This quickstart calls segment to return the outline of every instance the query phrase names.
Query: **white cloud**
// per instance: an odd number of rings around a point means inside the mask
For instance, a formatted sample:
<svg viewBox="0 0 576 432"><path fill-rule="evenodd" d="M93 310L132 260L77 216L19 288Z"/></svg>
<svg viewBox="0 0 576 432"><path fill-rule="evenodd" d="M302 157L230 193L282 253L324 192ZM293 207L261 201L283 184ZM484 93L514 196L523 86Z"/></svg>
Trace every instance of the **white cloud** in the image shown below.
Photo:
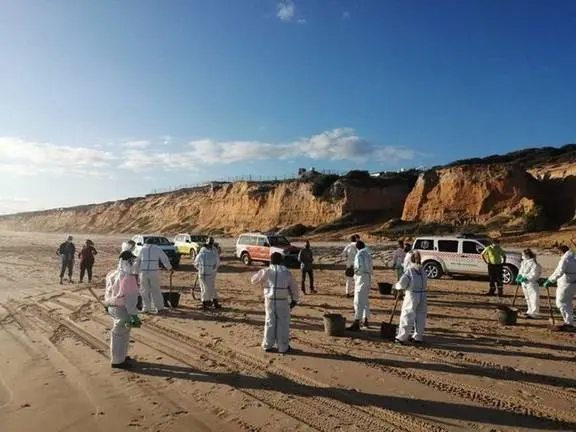
<svg viewBox="0 0 576 432"><path fill-rule="evenodd" d="M169 153L153 153L136 150L127 150L123 152L120 168L136 171L143 171L152 169L175 170L193 170L205 165L213 165L274 159L287 160L299 158L304 158L316 160L352 160L357 162L371 160L391 163L410 160L415 157L415 152L407 148L390 146L381 146L360 138L352 128L339 128L286 143L274 143L258 141L217 141L210 139L203 139L190 142L187 147L179 152Z"/></svg>
<svg viewBox="0 0 576 432"><path fill-rule="evenodd" d="M344 11L342 15L343 19L350 19L351 15L349 11Z"/></svg>
<svg viewBox="0 0 576 432"><path fill-rule="evenodd" d="M277 12L276 16L282 21L289 22L294 18L295 14L295 6L293 0L284 0L277 4Z"/></svg>
<svg viewBox="0 0 576 432"><path fill-rule="evenodd" d="M300 24L306 24L307 22L307 20L302 18L300 19L298 19L297 23Z"/></svg>
<svg viewBox="0 0 576 432"><path fill-rule="evenodd" d="M19 138L7 137L0 137L0 171L26 175L34 175L40 173L95 175L100 171L109 167L116 158L112 153L94 148L66 146L28 141Z"/></svg>
<svg viewBox="0 0 576 432"><path fill-rule="evenodd" d="M180 149L174 149L175 143L171 141L171 150L163 146L151 145L152 141L146 140L123 142L115 152L91 148L62 146L46 143L30 142L15 138L0 138L0 172L15 175L33 175L48 174L57 176L64 175L111 179L117 169L126 170L139 173L155 171L167 171L196 172L204 166L268 160L279 160L288 161L298 159L305 159L335 161L348 160L357 162L372 161L390 163L412 160L416 155L414 151L401 147L379 145L362 138L352 128L337 128L322 133L282 143L252 140L219 141L207 138L192 141L186 144L180 144Z"/></svg>
<svg viewBox="0 0 576 432"><path fill-rule="evenodd" d="M132 141L126 142L121 144L122 147L130 149L144 149L149 147L150 145L150 141L144 140L139 140L137 141Z"/></svg>

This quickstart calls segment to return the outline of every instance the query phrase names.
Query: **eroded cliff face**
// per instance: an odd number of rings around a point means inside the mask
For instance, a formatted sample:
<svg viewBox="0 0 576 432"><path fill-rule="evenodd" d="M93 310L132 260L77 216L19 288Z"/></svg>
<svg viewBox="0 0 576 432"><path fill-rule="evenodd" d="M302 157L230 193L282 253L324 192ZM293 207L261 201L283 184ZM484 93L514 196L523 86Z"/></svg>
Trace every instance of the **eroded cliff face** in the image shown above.
<svg viewBox="0 0 576 432"><path fill-rule="evenodd" d="M16 215L0 218L0 228L13 230L112 233L160 232L165 233L194 230L212 230L233 234L250 230L264 230L298 224L314 227L329 224L350 213L374 211L386 217L399 217L402 212L404 201L411 189L413 182L401 182L391 185L377 184L358 186L340 179L320 196L314 196L313 184L306 182L289 182L273 184L259 184L242 182L231 184L214 184L207 187L86 206Z"/></svg>
<svg viewBox="0 0 576 432"><path fill-rule="evenodd" d="M457 224L487 224L493 222L495 218L506 224L514 224L536 208L539 190L539 184L530 174L519 168L502 165L466 165L434 170L421 174L405 203L402 219L409 221L435 222Z"/></svg>

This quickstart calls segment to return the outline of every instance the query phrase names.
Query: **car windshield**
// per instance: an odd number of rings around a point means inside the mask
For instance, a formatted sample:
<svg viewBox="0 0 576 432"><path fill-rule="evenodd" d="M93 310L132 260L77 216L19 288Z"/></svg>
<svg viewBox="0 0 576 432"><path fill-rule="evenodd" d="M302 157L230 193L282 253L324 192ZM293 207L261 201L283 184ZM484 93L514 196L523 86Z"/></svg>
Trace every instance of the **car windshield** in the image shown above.
<svg viewBox="0 0 576 432"><path fill-rule="evenodd" d="M159 237L154 236L156 237L145 237L144 240L147 243L149 243L157 245L171 245L171 242L165 237Z"/></svg>
<svg viewBox="0 0 576 432"><path fill-rule="evenodd" d="M197 235L194 235L190 237L193 242L201 243L203 243L207 242L207 237L205 236Z"/></svg>
<svg viewBox="0 0 576 432"><path fill-rule="evenodd" d="M272 236L267 238L271 246L277 247L290 246L290 243L285 237L281 236Z"/></svg>
<svg viewBox="0 0 576 432"><path fill-rule="evenodd" d="M488 239L475 239L484 246L486 247L490 245L491 243L492 242Z"/></svg>

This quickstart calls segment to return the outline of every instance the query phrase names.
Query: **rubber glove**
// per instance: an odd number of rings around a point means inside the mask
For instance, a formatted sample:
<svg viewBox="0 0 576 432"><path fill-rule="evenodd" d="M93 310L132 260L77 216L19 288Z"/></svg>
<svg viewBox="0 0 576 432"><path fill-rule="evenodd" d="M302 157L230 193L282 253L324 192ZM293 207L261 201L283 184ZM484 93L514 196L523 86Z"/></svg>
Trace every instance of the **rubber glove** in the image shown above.
<svg viewBox="0 0 576 432"><path fill-rule="evenodd" d="M140 328L142 323L141 322L141 321L137 315L131 315L128 322L126 323L126 327L133 328Z"/></svg>
<svg viewBox="0 0 576 432"><path fill-rule="evenodd" d="M552 280L551 282L548 278L544 283L543 286L544 288L548 288L552 283Z"/></svg>
<svg viewBox="0 0 576 432"><path fill-rule="evenodd" d="M293 309L297 304L297 302L295 301L291 301L290 305L290 309Z"/></svg>
<svg viewBox="0 0 576 432"><path fill-rule="evenodd" d="M515 280L517 284L519 284L523 282L522 278L523 279L524 278L520 275L519 274L516 278L516 280Z"/></svg>

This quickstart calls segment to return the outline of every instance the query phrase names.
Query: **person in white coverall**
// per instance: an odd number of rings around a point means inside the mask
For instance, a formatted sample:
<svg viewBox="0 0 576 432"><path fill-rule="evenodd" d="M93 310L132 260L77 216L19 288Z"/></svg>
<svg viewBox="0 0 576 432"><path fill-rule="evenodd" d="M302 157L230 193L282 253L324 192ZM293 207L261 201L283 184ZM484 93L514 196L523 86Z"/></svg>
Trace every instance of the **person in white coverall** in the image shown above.
<svg viewBox="0 0 576 432"><path fill-rule="evenodd" d="M563 245L558 248L563 254L553 274L549 276L544 285L545 288L557 281L556 298L556 304L563 318L564 324L556 329L559 331L574 331L574 321L573 298L576 293L576 257L572 251L566 246Z"/></svg>
<svg viewBox="0 0 576 432"><path fill-rule="evenodd" d="M198 271L198 275L201 292L202 309L207 311L212 304L216 310L221 308L218 298L215 281L216 279L216 273L220 263L218 250L214 245L214 239L210 237L206 245L202 247L195 260L195 266Z"/></svg>
<svg viewBox="0 0 576 432"><path fill-rule="evenodd" d="M139 327L141 323L138 317L137 303L138 299L137 269L137 258L132 252L135 246L134 241L123 244L117 269L111 272L106 276L105 301L108 313L113 318L113 326L111 330L110 355L112 368L128 369L132 367L131 359L128 355L131 327Z"/></svg>
<svg viewBox="0 0 576 432"><path fill-rule="evenodd" d="M392 267L397 273L397 279L399 280L403 273L404 265L404 261L406 254L404 243L403 241L398 241L398 248L394 251L392 263Z"/></svg>
<svg viewBox="0 0 576 432"><path fill-rule="evenodd" d="M373 268L373 260L369 250L362 241L357 241L356 246L358 251L354 261L354 303L355 315L353 324L347 329L351 331L359 331L361 320L364 327L368 327L369 323L368 319L370 314L369 305L369 296L370 292Z"/></svg>
<svg viewBox="0 0 576 432"><path fill-rule="evenodd" d="M346 280L345 293L346 297L350 297L351 293L354 292L354 260L357 252L356 243L360 238L358 235L352 235L350 239L350 243L344 248L342 255L344 259L346 264L346 268L345 272Z"/></svg>
<svg viewBox="0 0 576 432"><path fill-rule="evenodd" d="M427 276L421 265L421 257L419 251L412 252L411 263L395 286L395 290L402 290L405 292L399 324L398 332L396 337L395 342L403 344L410 339L416 343L421 343L423 339L426 322L427 310Z"/></svg>
<svg viewBox="0 0 576 432"><path fill-rule="evenodd" d="M139 253L137 263L140 273L140 288L142 299L142 313L150 313L154 308L159 315L165 313L164 301L161 290L160 274L159 269L159 262L161 261L164 267L171 273L173 272L172 266L168 257L160 247L151 243L152 239L146 239L144 245Z"/></svg>
<svg viewBox="0 0 576 432"><path fill-rule="evenodd" d="M262 345L262 349L268 352L273 351L276 344L280 353L288 353L290 350L289 339L290 341L290 317L291 309L296 306L300 299L300 294L297 285L290 272L282 263L283 259L280 253L275 252L271 256L271 262L268 268L261 270L251 278L251 284L262 284L264 289L265 309L265 322L264 335Z"/></svg>
<svg viewBox="0 0 576 432"><path fill-rule="evenodd" d="M522 254L522 260L519 272L515 282L521 284L527 304L527 313L523 316L527 319L537 319L539 314L539 307L540 287L538 281L540 277L542 269L536 260L536 256L531 249L525 249Z"/></svg>

